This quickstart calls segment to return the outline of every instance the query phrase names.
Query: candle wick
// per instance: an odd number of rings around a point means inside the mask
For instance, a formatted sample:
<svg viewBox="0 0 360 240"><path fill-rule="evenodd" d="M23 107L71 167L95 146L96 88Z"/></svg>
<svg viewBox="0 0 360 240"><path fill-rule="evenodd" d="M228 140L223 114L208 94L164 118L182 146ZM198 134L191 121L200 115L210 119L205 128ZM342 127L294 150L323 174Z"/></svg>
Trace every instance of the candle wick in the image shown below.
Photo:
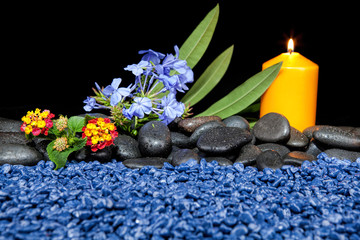
<svg viewBox="0 0 360 240"><path fill-rule="evenodd" d="M292 54L293 50L292 49L288 49L289 54Z"/></svg>

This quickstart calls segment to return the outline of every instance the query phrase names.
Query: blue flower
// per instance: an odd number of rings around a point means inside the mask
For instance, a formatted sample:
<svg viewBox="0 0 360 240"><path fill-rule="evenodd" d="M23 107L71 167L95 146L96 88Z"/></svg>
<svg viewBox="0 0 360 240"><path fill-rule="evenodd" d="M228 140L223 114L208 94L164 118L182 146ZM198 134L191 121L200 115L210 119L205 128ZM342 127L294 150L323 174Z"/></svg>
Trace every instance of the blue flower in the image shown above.
<svg viewBox="0 0 360 240"><path fill-rule="evenodd" d="M87 99L82 102L86 104L83 108L84 108L84 110L89 112L93 110L94 109L98 109L103 108L105 107L99 104L95 102L97 101L93 98L89 97L87 97Z"/></svg>
<svg viewBox="0 0 360 240"><path fill-rule="evenodd" d="M182 74L176 74L172 76L169 76L165 74L160 74L158 78L164 85L167 90L173 93L176 93L176 91L183 92L189 89L185 84L190 83L194 81L193 71L187 65L186 71Z"/></svg>
<svg viewBox="0 0 360 240"><path fill-rule="evenodd" d="M131 120L133 116L133 115L134 114L129 111L131 110L124 107L122 110L122 114L128 119Z"/></svg>
<svg viewBox="0 0 360 240"><path fill-rule="evenodd" d="M165 55L159 52L154 51L151 49L147 50L141 50L137 53L141 54L145 54L142 58L141 60L151 62L156 65L160 63L160 60L164 58L165 56Z"/></svg>
<svg viewBox="0 0 360 240"><path fill-rule="evenodd" d="M159 117L160 120L166 124L168 124L172 122L176 117L181 117L184 112L186 106L182 103L177 101L175 97L175 94L171 93L170 93L166 96L164 96L161 100L161 102L158 107L163 109L163 113Z"/></svg>
<svg viewBox="0 0 360 240"><path fill-rule="evenodd" d="M146 97L135 97L134 100L134 104L133 102L129 109L124 108L123 111L124 116L130 119L134 116L136 116L140 118L144 118L145 114L150 114L152 110L152 103L150 99Z"/></svg>
<svg viewBox="0 0 360 240"><path fill-rule="evenodd" d="M179 90L178 91L184 92L181 90L188 90L188 87L184 84L191 83L194 81L194 76L193 72L191 68L187 66L186 70L183 74L179 74L178 77L179 78L178 85L175 87Z"/></svg>
<svg viewBox="0 0 360 240"><path fill-rule="evenodd" d="M122 78L114 78L112 84L107 86L103 91L103 93L106 97L110 97L110 103L112 106L116 106L122 99L122 97L126 97L129 96L132 90L130 86L126 88L118 88L122 80L120 79Z"/></svg>
<svg viewBox="0 0 360 240"><path fill-rule="evenodd" d="M123 69L125 70L132 71L132 72L135 76L139 76L144 73L144 68L146 69L150 67L151 67L151 63L147 61L143 61L143 60L138 63L140 64L135 64L129 65L125 68Z"/></svg>
<svg viewBox="0 0 360 240"><path fill-rule="evenodd" d="M178 46L177 48L176 44L174 48L176 53L175 56L171 54L167 54L161 64L156 65L156 69L158 73L162 74L169 75L171 69L172 70L176 70L178 73L182 74L186 72L188 67L186 62L187 61L178 59L179 51Z"/></svg>
<svg viewBox="0 0 360 240"><path fill-rule="evenodd" d="M178 81L178 77L177 75L169 76L164 74L160 74L158 78L163 84L164 85L166 89L170 91L174 89L174 87L177 83Z"/></svg>

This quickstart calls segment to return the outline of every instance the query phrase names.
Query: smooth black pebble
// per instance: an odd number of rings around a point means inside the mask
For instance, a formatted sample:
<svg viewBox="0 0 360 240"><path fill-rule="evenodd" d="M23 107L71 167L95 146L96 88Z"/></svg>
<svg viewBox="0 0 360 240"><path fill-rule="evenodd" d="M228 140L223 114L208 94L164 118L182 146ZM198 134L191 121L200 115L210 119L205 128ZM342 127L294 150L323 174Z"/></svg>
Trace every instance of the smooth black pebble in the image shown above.
<svg viewBox="0 0 360 240"><path fill-rule="evenodd" d="M142 126L138 134L138 138L139 148L142 156L151 157L162 157L166 158L170 154L172 147L170 130L168 128L164 123L157 121L151 121Z"/></svg>
<svg viewBox="0 0 360 240"><path fill-rule="evenodd" d="M201 135L197 142L198 149L210 155L219 155L228 154L240 149L243 146L248 143L252 140L252 136L249 131L234 127L219 127L217 128L213 128Z"/></svg>
<svg viewBox="0 0 360 240"><path fill-rule="evenodd" d="M284 142L288 141L288 140L290 136L290 126L288 121L285 116L281 115L282 114L274 113L273 112L265 115L258 120L253 129L254 134L257 139L263 142L267 142L276 143Z"/></svg>
<svg viewBox="0 0 360 240"><path fill-rule="evenodd" d="M265 168L278 169L282 167L283 165L281 156L275 151L271 150L267 150L267 151L261 153L256 159L257 167L259 171L261 171L265 169Z"/></svg>

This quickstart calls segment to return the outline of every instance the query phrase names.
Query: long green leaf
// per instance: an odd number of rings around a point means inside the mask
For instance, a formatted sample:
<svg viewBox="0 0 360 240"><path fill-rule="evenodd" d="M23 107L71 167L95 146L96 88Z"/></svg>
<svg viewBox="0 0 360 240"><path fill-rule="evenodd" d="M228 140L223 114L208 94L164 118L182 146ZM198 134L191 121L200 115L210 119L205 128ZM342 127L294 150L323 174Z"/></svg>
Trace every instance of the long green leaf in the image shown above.
<svg viewBox="0 0 360 240"><path fill-rule="evenodd" d="M256 74L250 78L227 95L215 103L206 110L198 115L196 116L205 116L216 115L224 119L237 113L241 111L247 107L259 98L271 84L278 74L281 68L282 62L280 62Z"/></svg>
<svg viewBox="0 0 360 240"><path fill-rule="evenodd" d="M226 71L230 63L234 47L233 45L227 49L214 60L208 67L200 77L186 94L180 101L186 104L189 103L193 106L208 94L219 82L222 78Z"/></svg>
<svg viewBox="0 0 360 240"><path fill-rule="evenodd" d="M205 52L209 44L214 33L218 18L219 14L219 4L217 4L215 8L210 11L207 15L200 23L187 39L181 47L179 53L179 59L186 60L189 67L192 68L196 65L201 58Z"/></svg>
<svg viewBox="0 0 360 240"><path fill-rule="evenodd" d="M187 65L192 69L198 62L201 58L205 52L212 38L217 22L219 15L219 4L217 4L215 8L210 11L206 16L199 24L191 34L185 41L179 50L179 59L187 61ZM159 82L152 92L156 92L160 91L164 87L163 83ZM167 96L167 93L162 94Z"/></svg>

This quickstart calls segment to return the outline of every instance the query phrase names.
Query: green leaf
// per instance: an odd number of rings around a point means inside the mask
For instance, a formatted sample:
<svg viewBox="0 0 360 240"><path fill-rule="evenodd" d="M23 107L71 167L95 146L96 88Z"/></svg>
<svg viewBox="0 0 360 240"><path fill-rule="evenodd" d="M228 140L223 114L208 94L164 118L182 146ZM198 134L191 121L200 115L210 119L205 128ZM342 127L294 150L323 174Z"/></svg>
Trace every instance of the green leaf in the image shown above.
<svg viewBox="0 0 360 240"><path fill-rule="evenodd" d="M205 52L212 38L217 22L219 15L219 4L217 4L215 8L211 10L203 20L199 24L191 34L185 41L179 50L179 59L186 60L188 66L192 69L198 62L201 58ZM155 93L159 91L164 87L163 83L159 82L153 91ZM163 95L167 95L167 93L162 93L164 94L158 96L160 99ZM158 81L158 79L154 84Z"/></svg>
<svg viewBox="0 0 360 240"><path fill-rule="evenodd" d="M77 132L81 132L83 127L85 126L85 122L84 117L74 116L72 117L70 117L68 121L68 127L73 133Z"/></svg>
<svg viewBox="0 0 360 240"><path fill-rule="evenodd" d="M222 78L226 71L230 63L234 47L233 45L227 49L216 58L207 68L204 72L187 93L180 101L186 104L190 103L193 106L208 94L219 82Z"/></svg>
<svg viewBox="0 0 360 240"><path fill-rule="evenodd" d="M65 150L60 152L54 149L54 144L56 140L53 141L49 143L46 149L50 160L56 164L56 166L55 170L64 167L67 161L68 157L72 152L77 151L86 146L86 139L82 139L76 138L74 139L75 141L74 146L71 147Z"/></svg>
<svg viewBox="0 0 360 240"><path fill-rule="evenodd" d="M260 103L254 103L252 104L240 112L243 114L244 113L254 113L259 111L260 109Z"/></svg>
<svg viewBox="0 0 360 240"><path fill-rule="evenodd" d="M219 4L217 4L215 8L210 11L207 15L200 23L187 39L181 47L179 54L179 59L186 60L189 67L192 68L196 65L201 58L205 52L209 44L214 33L218 18L219 14Z"/></svg>
<svg viewBox="0 0 360 240"><path fill-rule="evenodd" d="M196 116L204 116L217 115L223 119L233 115L241 111L247 107L259 98L271 84L276 77L280 70L282 63L282 61L256 74L250 78L227 95L212 105L206 110L198 115Z"/></svg>

